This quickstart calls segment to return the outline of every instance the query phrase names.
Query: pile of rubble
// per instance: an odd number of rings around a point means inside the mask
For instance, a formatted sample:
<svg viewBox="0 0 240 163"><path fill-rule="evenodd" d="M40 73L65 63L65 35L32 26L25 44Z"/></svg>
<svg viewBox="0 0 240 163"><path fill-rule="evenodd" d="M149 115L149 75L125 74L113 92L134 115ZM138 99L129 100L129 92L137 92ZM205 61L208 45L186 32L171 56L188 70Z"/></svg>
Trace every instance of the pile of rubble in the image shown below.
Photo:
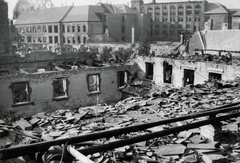
<svg viewBox="0 0 240 163"><path fill-rule="evenodd" d="M235 103L240 101L239 79L227 82L207 82L203 85L189 86L179 89L166 87L156 91L156 89L146 97L131 97L112 105L105 104L89 107L82 107L75 110L59 110L53 113L39 113L33 116L23 118L10 125L6 125L3 120L0 120L0 148L6 148L39 142L56 140L88 134L94 132L123 128L127 126L151 122L178 117L211 109L223 105ZM238 117L193 129L176 133L142 142L131 144L109 151L105 151L86 156L95 162L103 163L118 162L131 162L135 163L160 162L210 163L229 162L240 162L240 136L239 132L240 126L240 117ZM145 134L152 133L175 127L193 123L202 120L209 118L207 117L201 117L150 128L146 130L131 133L109 138L100 139L93 142L75 144L74 148L78 150L86 148L90 146L106 144L113 141L126 139ZM54 146L52 150L56 150Z"/></svg>

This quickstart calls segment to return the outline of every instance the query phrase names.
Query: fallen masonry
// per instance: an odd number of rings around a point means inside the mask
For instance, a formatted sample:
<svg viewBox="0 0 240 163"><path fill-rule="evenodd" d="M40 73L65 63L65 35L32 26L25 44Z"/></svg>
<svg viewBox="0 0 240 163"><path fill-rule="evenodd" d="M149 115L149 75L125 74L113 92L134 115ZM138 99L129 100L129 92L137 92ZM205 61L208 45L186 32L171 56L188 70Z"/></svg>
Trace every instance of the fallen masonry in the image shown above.
<svg viewBox="0 0 240 163"><path fill-rule="evenodd" d="M101 163L120 162L132 162L136 163L141 162L197 162L207 163L220 162L240 162L240 137L239 130L240 124L239 107L240 103L239 94L239 79L227 82L208 82L204 85L188 86L180 89L165 87L157 90L155 86L148 94L143 97L130 97L115 104L111 105L104 104L90 107L82 107L75 110L59 110L53 113L39 113L33 116L23 118L11 124L7 124L2 120L0 120L0 159L6 162L47 162L55 161L70 162L97 162Z"/></svg>

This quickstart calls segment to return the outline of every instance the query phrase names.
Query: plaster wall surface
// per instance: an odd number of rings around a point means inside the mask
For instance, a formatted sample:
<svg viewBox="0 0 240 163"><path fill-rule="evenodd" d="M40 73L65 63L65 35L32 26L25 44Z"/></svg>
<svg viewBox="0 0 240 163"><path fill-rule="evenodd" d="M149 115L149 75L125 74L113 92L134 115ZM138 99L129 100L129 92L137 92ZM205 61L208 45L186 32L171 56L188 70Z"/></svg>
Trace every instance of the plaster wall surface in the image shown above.
<svg viewBox="0 0 240 163"><path fill-rule="evenodd" d="M0 118L4 115L4 109L14 108L17 112L17 114L27 116L37 113L42 112L51 112L60 109L75 109L81 106L93 105L107 103L114 103L119 101L122 97L122 93L118 90L117 77L118 71L134 71L135 68L132 68L132 66L116 66L112 67L96 68L91 68L79 70L66 71L60 72L54 72L38 74L32 74L0 77L0 91L5 93L0 93ZM28 81L31 89L30 101L34 103L33 105L13 106L13 96L12 91L9 87L11 83L20 82L22 81ZM60 77L66 77L69 82L68 87L68 98L60 100L53 100L53 79ZM92 74L100 74L100 92L91 94L89 94L87 76Z"/></svg>
<svg viewBox="0 0 240 163"><path fill-rule="evenodd" d="M137 58L136 61L137 62L142 73L145 74L146 72L146 62L151 63L153 63L154 70L153 75L153 81L158 85L162 85L164 84L163 79L163 62L165 61L170 64L173 68L172 73L172 81L171 85L178 88L184 86L183 80L184 76L184 70L194 70L194 85L201 84L205 81L209 80L209 72L214 73L221 74L222 76L222 80L228 81L229 80L233 80L238 76L240 75L240 66L227 65L223 64L217 64L210 62L189 62L185 60L175 60L167 58L159 58L154 57L150 58ZM143 75L141 75L141 77L146 77Z"/></svg>

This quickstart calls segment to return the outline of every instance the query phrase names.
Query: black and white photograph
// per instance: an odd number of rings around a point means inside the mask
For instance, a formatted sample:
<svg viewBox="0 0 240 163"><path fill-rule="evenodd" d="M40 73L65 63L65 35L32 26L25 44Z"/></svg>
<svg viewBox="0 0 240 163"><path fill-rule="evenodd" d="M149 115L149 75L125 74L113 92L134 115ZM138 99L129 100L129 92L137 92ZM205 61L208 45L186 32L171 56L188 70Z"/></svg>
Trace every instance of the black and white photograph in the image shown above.
<svg viewBox="0 0 240 163"><path fill-rule="evenodd" d="M82 0L0 0L0 163L240 163L240 0Z"/></svg>

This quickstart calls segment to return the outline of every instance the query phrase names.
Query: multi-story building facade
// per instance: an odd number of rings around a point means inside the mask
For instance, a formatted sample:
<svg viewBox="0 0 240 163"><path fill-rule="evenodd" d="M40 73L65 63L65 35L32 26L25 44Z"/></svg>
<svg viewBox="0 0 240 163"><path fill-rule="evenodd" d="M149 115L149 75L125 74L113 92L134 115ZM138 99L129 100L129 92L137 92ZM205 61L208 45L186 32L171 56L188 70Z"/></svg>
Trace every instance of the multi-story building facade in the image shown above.
<svg viewBox="0 0 240 163"><path fill-rule="evenodd" d="M9 29L8 12L8 5L4 0L0 0L0 12L1 10L0 19L0 54L3 54L8 53L9 49L10 42L9 37Z"/></svg>
<svg viewBox="0 0 240 163"><path fill-rule="evenodd" d="M29 48L29 50L38 49L47 49L52 51L56 51L60 49L69 51L73 49L78 50L81 46L87 42L95 43L102 42L120 42L118 41L129 42L136 41L149 34L150 32L150 16L143 14L141 14L129 7L125 5L100 4L102 5L77 6L63 7L59 7L41 10L34 11L22 12L14 24L17 28L18 32L21 36L20 41L23 46ZM143 25L148 24L148 27Z"/></svg>
<svg viewBox="0 0 240 163"><path fill-rule="evenodd" d="M205 0L199 1L172 2L164 3L161 2L159 3L154 0L150 3L145 4L142 0L132 0L132 8L142 13L148 14L152 17L151 28L151 35L153 39L158 40L180 40L180 35L182 32L186 35L190 35L197 31L204 30L206 25L205 22L211 21L211 30L218 30L224 28L231 29L231 19L230 14L226 7L220 4L216 3L210 3Z"/></svg>

